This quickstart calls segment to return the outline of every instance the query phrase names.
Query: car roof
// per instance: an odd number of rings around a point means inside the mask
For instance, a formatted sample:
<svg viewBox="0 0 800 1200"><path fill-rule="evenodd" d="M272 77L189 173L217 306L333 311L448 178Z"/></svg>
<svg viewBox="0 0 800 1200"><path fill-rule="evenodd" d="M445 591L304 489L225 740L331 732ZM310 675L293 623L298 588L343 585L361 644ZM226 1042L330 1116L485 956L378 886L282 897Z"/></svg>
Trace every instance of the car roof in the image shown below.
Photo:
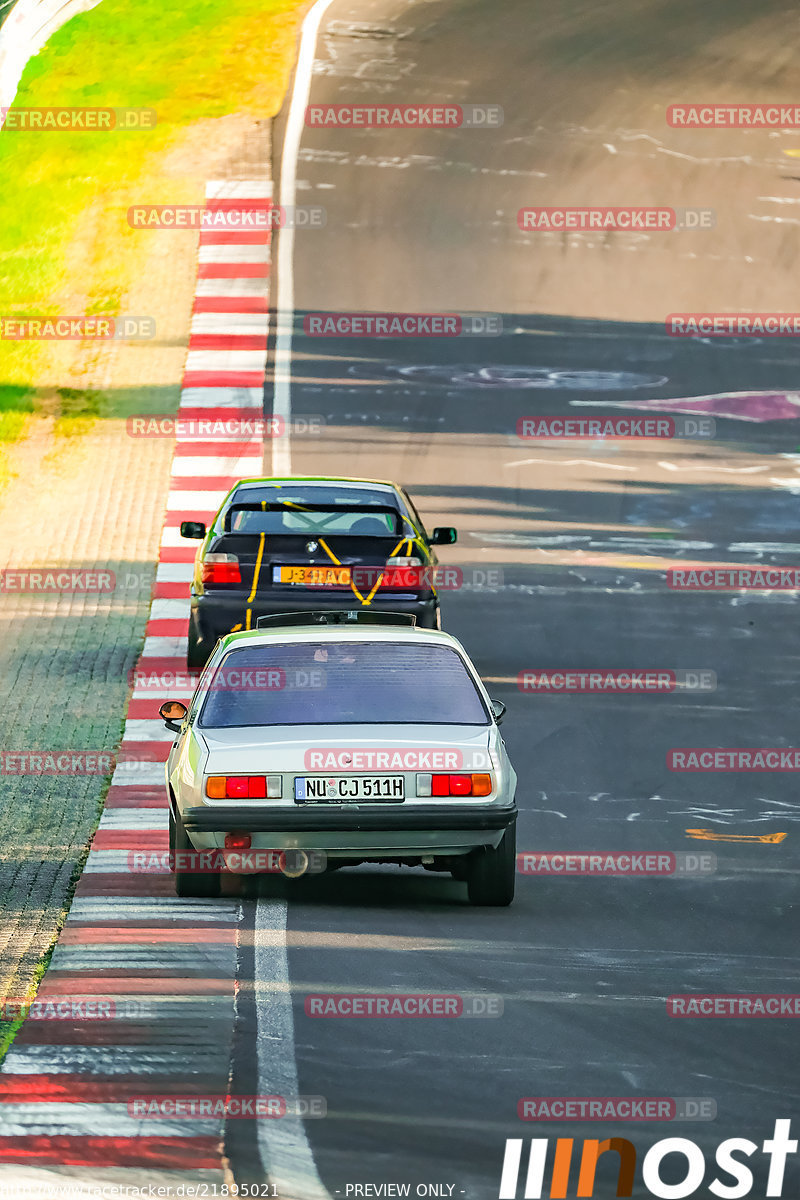
<svg viewBox="0 0 800 1200"><path fill-rule="evenodd" d="M246 477L236 482L235 489L244 485L265 486L282 486L291 487L301 484L305 486L324 486L332 484L345 484L356 489L389 491L396 493L401 489L391 481L373 479L338 476L270 476L268 477Z"/></svg>
<svg viewBox="0 0 800 1200"><path fill-rule="evenodd" d="M415 626L361 625L347 623L334 625L272 626L255 630L233 632L221 638L222 648L227 649L243 645L267 645L276 643L331 642L347 642L355 639L382 642L413 642L445 645L455 649L468 659L468 655L459 641L450 634L440 630L423 629Z"/></svg>

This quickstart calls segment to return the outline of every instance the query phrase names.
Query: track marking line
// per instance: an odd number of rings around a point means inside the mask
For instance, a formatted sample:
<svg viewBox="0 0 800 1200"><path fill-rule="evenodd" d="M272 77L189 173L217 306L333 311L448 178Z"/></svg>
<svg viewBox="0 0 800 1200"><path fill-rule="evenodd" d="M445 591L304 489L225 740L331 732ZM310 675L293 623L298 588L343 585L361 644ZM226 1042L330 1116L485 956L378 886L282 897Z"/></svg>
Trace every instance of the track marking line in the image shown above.
<svg viewBox="0 0 800 1200"><path fill-rule="evenodd" d="M293 328L295 312L293 265L294 261L294 227L285 227L278 239L276 304L276 329L273 412L276 417L283 418L285 433L282 438L274 439L272 447L272 475L291 475L290 423L292 410L291 399L291 371ZM306 107L309 99L318 31L323 17L333 0L317 0L306 16L302 26L300 47L281 160L280 204L285 211L296 204L297 167Z"/></svg>

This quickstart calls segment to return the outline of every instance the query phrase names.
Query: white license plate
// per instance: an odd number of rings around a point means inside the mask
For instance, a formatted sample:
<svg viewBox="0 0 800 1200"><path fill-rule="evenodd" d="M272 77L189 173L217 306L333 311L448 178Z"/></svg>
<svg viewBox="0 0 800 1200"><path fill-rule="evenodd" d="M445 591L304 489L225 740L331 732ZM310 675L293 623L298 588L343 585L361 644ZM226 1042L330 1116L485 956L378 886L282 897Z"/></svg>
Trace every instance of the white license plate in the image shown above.
<svg viewBox="0 0 800 1200"><path fill-rule="evenodd" d="M346 803L356 801L391 802L400 802L404 800L404 778L400 776L365 776L309 777L295 777L294 796L296 802Z"/></svg>

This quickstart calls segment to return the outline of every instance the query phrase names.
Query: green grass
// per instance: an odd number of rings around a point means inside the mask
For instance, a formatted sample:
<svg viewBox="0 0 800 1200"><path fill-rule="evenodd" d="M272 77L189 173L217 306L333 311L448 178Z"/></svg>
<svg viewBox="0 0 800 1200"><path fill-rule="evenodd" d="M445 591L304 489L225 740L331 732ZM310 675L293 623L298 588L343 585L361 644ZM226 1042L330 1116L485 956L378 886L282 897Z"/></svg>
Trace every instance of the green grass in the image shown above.
<svg viewBox="0 0 800 1200"><path fill-rule="evenodd" d="M158 120L155 129L74 132L2 130L0 139L0 316L79 314L63 308L66 293L82 296L79 312L117 314L122 308L127 288L142 267L148 233L127 227L127 208L134 203L198 203L197 180L168 163L169 154L187 146L193 124L241 113L267 119L279 109L294 53L297 25L306 0L238 0L234 6L195 0L172 6L160 0L103 0L98 7L69 21L27 66L13 107L126 107L155 109ZM58 376L56 349L46 343L0 341L0 412L29 412L38 398L37 379ZM85 418L62 409L66 430L87 428ZM5 428L18 436L23 424L11 422Z"/></svg>

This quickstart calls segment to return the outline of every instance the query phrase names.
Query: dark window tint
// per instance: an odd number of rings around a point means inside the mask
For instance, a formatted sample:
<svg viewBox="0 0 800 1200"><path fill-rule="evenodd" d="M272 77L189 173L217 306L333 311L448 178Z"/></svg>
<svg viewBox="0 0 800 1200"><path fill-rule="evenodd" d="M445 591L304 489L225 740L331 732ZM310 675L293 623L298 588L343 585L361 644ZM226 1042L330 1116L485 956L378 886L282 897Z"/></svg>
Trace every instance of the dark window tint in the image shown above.
<svg viewBox="0 0 800 1200"><path fill-rule="evenodd" d="M228 652L208 682L209 693L201 709L199 726L210 729L243 726L312 724L397 723L487 725L490 720L480 695L459 654L446 646L365 641L345 642L313 642L245 647Z"/></svg>
<svg viewBox="0 0 800 1200"><path fill-rule="evenodd" d="M402 533L401 518L395 510L372 513L345 508L320 511L304 511L301 506L267 511L254 511L237 507L237 505L250 502L238 497L229 514L229 527L231 533L254 533L277 534L311 537L331 535L361 537L397 537Z"/></svg>

